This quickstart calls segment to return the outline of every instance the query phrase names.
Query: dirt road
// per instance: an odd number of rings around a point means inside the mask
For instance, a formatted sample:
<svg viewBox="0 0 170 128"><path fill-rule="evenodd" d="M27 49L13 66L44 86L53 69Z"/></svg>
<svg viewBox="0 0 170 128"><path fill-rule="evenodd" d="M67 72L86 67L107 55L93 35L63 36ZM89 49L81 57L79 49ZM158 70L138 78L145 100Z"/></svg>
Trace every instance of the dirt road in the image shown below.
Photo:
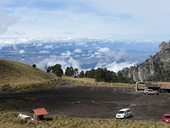
<svg viewBox="0 0 170 128"><path fill-rule="evenodd" d="M43 107L47 108L51 115L65 115L73 117L96 118L114 118L117 111L122 108L126 107L130 107L132 111L134 116L132 119L156 119L160 120L163 113L170 113L170 94L168 93L157 95L151 95L147 96L142 93L137 93L134 89L130 88L122 88L100 87L88 87L79 86L75 87L62 87L57 89L42 91L32 92L20 94L0 95L0 99L6 100L13 99L23 101L21 104L17 104L13 109L20 111L30 111L34 108L39 107Z"/></svg>

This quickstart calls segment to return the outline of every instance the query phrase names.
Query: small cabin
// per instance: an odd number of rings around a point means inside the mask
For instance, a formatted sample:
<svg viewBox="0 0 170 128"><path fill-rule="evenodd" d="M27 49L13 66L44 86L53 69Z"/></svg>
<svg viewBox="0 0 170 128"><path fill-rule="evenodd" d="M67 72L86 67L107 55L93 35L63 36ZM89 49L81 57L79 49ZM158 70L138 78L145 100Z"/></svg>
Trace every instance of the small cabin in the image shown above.
<svg viewBox="0 0 170 128"><path fill-rule="evenodd" d="M44 108L35 108L37 109L33 109L32 112L33 112L33 116L34 120L43 120L45 115L48 115L48 111Z"/></svg>

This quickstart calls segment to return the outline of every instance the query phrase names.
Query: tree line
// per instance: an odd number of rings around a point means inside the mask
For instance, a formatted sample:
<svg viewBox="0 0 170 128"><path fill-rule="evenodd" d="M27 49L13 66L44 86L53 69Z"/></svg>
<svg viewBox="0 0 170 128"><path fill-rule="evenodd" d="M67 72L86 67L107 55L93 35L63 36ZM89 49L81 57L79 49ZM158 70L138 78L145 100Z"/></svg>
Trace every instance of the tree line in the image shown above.
<svg viewBox="0 0 170 128"><path fill-rule="evenodd" d="M88 71L83 71L79 72L78 68L74 68L71 66L66 68L65 73L64 73L62 68L60 64L56 64L56 65L48 67L47 67L46 71L49 73L51 72L55 74L58 77L62 77L62 75L64 75L72 77L78 77L82 78L84 77L89 78L93 78L96 80L94 81L101 82L118 82L131 83L135 82L131 79L123 77L122 73L120 72L116 73L112 71L105 69L107 68L102 68L92 69Z"/></svg>

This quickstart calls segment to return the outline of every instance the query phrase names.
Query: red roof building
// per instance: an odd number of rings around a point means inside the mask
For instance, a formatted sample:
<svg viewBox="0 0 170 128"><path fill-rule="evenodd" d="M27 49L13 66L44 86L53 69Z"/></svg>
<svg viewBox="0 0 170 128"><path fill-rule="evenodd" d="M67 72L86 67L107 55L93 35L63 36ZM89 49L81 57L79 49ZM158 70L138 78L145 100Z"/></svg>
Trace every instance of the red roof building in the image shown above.
<svg viewBox="0 0 170 128"><path fill-rule="evenodd" d="M33 116L35 120L42 120L46 114L47 116L48 114L48 113L46 109L44 108L37 108L32 110L33 112Z"/></svg>

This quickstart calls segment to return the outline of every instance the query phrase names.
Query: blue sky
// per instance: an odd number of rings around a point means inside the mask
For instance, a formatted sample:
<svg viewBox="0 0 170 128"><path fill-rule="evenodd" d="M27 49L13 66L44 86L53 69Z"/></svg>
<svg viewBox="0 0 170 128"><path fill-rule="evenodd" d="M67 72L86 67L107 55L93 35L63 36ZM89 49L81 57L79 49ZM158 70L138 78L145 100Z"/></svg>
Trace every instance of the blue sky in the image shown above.
<svg viewBox="0 0 170 128"><path fill-rule="evenodd" d="M1 0L0 3L0 38L11 38L15 37L20 38L24 37L57 38L108 38L138 40L169 40L170 34L170 7L169 9L170 1L168 0L139 0L141 1L133 0L70 0Z"/></svg>

